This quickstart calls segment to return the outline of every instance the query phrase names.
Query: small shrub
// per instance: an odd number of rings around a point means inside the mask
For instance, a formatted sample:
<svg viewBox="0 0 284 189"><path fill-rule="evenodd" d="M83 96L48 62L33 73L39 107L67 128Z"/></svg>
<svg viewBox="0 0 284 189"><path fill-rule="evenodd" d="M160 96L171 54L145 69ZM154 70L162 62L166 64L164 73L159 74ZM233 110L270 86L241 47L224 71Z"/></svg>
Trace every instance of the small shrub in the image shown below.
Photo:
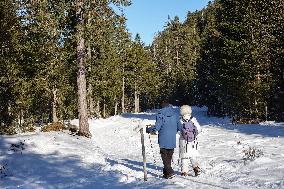
<svg viewBox="0 0 284 189"><path fill-rule="evenodd" d="M22 132L34 132L36 129L34 124L29 124L25 125L22 129Z"/></svg>
<svg viewBox="0 0 284 189"><path fill-rule="evenodd" d="M238 117L233 117L232 119L232 123L233 125L240 124L257 124L261 122L262 121L264 120L252 118Z"/></svg>
<svg viewBox="0 0 284 189"><path fill-rule="evenodd" d="M16 129L16 127L10 126L0 126L0 135L12 135L17 134Z"/></svg>
<svg viewBox="0 0 284 189"><path fill-rule="evenodd" d="M41 131L43 132L58 131L66 130L66 128L64 124L60 122L54 122L56 123L52 123L42 127Z"/></svg>
<svg viewBox="0 0 284 189"><path fill-rule="evenodd" d="M250 160L252 161L259 157L263 155L263 151L259 149L258 149L255 147L249 147L249 149L245 150L243 150L244 154L244 159L246 160Z"/></svg>

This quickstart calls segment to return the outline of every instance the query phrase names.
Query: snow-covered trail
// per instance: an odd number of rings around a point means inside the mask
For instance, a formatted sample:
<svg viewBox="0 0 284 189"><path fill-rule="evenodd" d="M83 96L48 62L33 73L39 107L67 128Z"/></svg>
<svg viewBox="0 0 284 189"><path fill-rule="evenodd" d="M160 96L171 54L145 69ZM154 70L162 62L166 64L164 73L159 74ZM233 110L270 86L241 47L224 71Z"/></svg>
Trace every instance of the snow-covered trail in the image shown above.
<svg viewBox="0 0 284 189"><path fill-rule="evenodd" d="M107 119L90 120L90 129L93 135L92 139L75 136L71 136L65 132L57 132L43 133L39 132L22 134L11 136L0 136L0 188L10 189L14 188L29 189L61 189L70 188L75 189L80 188L84 189L103 188L218 188L284 188L284 125L272 123L257 125L233 125L225 118L206 117L206 109L193 107L193 113L202 126L203 132L199 135L200 157L199 161L204 172L198 177L189 176L185 178L179 176L178 157L178 148L175 149L173 166L177 176L171 180L161 179L162 169L162 163L157 142L157 136L145 134L145 140L149 181L144 182L143 177L140 134L133 130L142 121L153 124L155 119L155 112L135 114L125 114L121 116L114 116ZM253 161L244 160L244 153L250 146L262 151L263 155ZM23 149L19 148L11 149L12 144L20 144L24 142ZM78 120L73 120L74 124L78 124Z"/></svg>
<svg viewBox="0 0 284 189"><path fill-rule="evenodd" d="M208 188L279 188L284 187L284 138L284 128L264 125L231 125L228 119L212 118L208 118L204 109L200 108L194 108L194 114L201 123L203 131L199 136L200 150L200 162L202 169L206 172L198 177L189 177L185 178L178 176L172 180L167 180L161 179L162 165L156 136L145 134L145 140L146 150L148 166L149 182L160 183L158 186L173 188L173 187ZM97 120L106 122L105 124L97 123L97 125L107 125L104 127L96 127L96 120L93 124L92 131L94 139L103 152L108 156L107 160L111 170L118 170L127 175L126 181L143 180L140 134L133 131L141 119L154 123L155 118L155 114L147 113L131 114L120 116L112 117L106 120ZM251 146L262 151L264 155L253 161L246 161L243 159L244 155L244 150L248 150ZM176 147L174 157L174 169L179 176L178 157L178 149ZM151 149L151 142L153 147Z"/></svg>

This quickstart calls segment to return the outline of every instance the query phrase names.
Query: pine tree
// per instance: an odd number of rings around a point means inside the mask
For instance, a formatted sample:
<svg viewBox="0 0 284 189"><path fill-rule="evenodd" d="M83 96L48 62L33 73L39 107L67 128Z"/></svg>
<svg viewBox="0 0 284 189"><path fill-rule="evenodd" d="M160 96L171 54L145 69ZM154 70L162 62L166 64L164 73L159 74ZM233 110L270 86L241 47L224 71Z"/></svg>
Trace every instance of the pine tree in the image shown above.
<svg viewBox="0 0 284 189"><path fill-rule="evenodd" d="M130 49L128 49L128 54L125 67L127 85L129 92L128 97L133 98L134 104L134 112L139 112L141 107L141 96L144 102L147 101L155 90L156 76L156 70L155 65L152 60L150 54L146 49L141 41L140 36L137 34L134 41L132 44Z"/></svg>
<svg viewBox="0 0 284 189"><path fill-rule="evenodd" d="M78 0L76 1L77 13L76 12L77 20L77 60L78 70L77 75L78 97L78 101L79 123L79 135L85 136L87 137L91 137L91 134L89 130L87 104L86 79L85 52L85 38L84 34L85 30L84 5L84 1L82 0Z"/></svg>
<svg viewBox="0 0 284 189"><path fill-rule="evenodd" d="M0 133L2 133L2 127L9 127L17 117L18 113L17 100L20 95L17 91L21 81L22 71L21 67L18 62L21 56L21 44L19 39L21 35L19 29L20 27L19 20L16 15L16 8L13 4L13 1L8 0L6 1L1 1L0 4L0 54L1 54L0 59L0 96Z"/></svg>
<svg viewBox="0 0 284 189"><path fill-rule="evenodd" d="M77 59L79 67L78 78L79 100L79 118L82 119L82 123L80 125L80 131L84 136L89 136L88 125L87 121L88 115L86 97L87 97L86 88L86 79L85 72L86 74L86 69L85 62L86 64L85 51L85 36L84 34L86 23L90 24L87 29L87 33L90 37L90 31L98 30L93 34L95 35L89 39L93 40L97 46L94 47L97 48L101 45L109 44L100 36L96 34L106 34L110 33L109 29L113 30L114 28L110 26L116 23L116 14L109 5L110 2L117 6L124 5L122 6L126 6L130 3L126 0L122 0L118 1L114 1L106 2L98 1L91 2L88 4L83 1L77 1L77 14L78 18L77 22L79 23L79 28L77 33L78 37L77 53L78 59ZM86 18L83 18L84 13L82 13L85 7L88 12L84 15L88 15L89 22L87 22ZM106 100L106 95L104 92L102 95L104 99L104 111L106 106L105 102ZM99 56L104 54L100 52L95 51ZM104 28L99 28L102 26L97 23L103 23ZM93 30L89 29L93 26ZM90 45L90 49L92 48ZM106 87L106 85L103 86Z"/></svg>
<svg viewBox="0 0 284 189"><path fill-rule="evenodd" d="M284 45L284 26L283 22L284 18L284 2L280 0L276 0L267 2L261 1L262 4L266 3L265 6L266 9L264 19L263 19L268 25L265 30L270 39L270 44L269 42L268 48L270 52L270 59L271 63L269 69L266 73L270 80L272 84L270 87L270 91L268 103L267 113L266 117L273 120L282 121L284 120L284 105L283 107L284 101L284 49L283 51Z"/></svg>
<svg viewBox="0 0 284 189"><path fill-rule="evenodd" d="M257 121L266 119L269 94L273 86L274 82L271 73L271 69L275 66L270 46L275 43L274 28L275 22L272 15L274 11L270 8L275 6L275 1L270 4L264 1L257 1L250 0L241 2L222 1L222 17L220 30L222 34L222 38L221 38L224 50L221 52L221 56L226 57L220 62L224 65L218 69L225 73L225 77L222 83L224 87L228 91L228 95L225 106L230 108L230 113L238 114L239 117L244 117L251 120L255 119ZM277 8L281 11L280 7Z"/></svg>
<svg viewBox="0 0 284 189"><path fill-rule="evenodd" d="M165 30L157 35L152 45L153 53L153 58L156 63L160 78L160 84L159 88L164 91L162 98L167 98L173 100L177 96L175 95L178 84L179 86L178 77L178 73L181 67L181 54L182 48L181 44L182 38L182 31L181 33L182 26L180 22L178 17L175 17L172 21L169 17L169 21L166 24Z"/></svg>
<svg viewBox="0 0 284 189"><path fill-rule="evenodd" d="M92 97L95 107L95 116L100 117L102 112L104 117L109 115L118 113L119 99L122 99L122 86L124 57L125 49L130 38L125 26L125 19L124 15L118 15L109 7L105 3L101 2L101 6L105 7L102 12L100 6L94 5L96 9L92 9L92 14L90 14L90 23L87 28L88 34L87 42L89 46L91 58L88 61L88 69L90 73L88 79L89 86L92 86L92 90L89 95ZM101 11L99 17L95 15L96 11ZM100 112L101 106L103 104L103 111Z"/></svg>
<svg viewBox="0 0 284 189"><path fill-rule="evenodd" d="M201 14L199 14L196 22L198 30L200 34L201 39L200 44L201 46L200 55L197 60L197 73L196 84L195 99L198 104L202 104L208 106L209 112L210 114L211 109L214 108L216 102L218 102L216 98L215 89L216 91L216 85L214 75L216 72L214 67L218 62L217 53L218 55L218 49L217 45L218 37L216 15L216 9L214 5L210 5L206 10L202 10Z"/></svg>

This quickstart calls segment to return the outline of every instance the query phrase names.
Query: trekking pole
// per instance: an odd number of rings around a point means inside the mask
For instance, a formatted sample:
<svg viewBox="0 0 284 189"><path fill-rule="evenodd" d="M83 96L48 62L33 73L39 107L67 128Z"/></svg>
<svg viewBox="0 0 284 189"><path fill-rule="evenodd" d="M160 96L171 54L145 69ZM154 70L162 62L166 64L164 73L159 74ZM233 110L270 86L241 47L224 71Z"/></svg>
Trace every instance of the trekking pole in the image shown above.
<svg viewBox="0 0 284 189"><path fill-rule="evenodd" d="M151 138L151 134L149 134L149 138L151 150L153 155L154 163L156 171L158 170L157 165L156 156L154 154L153 144ZM159 179L159 174L158 177Z"/></svg>
<svg viewBox="0 0 284 189"><path fill-rule="evenodd" d="M143 159L143 163L144 177L144 181L147 181L147 177L146 162L146 157L145 150L144 137L143 128L140 129L141 137L142 152Z"/></svg>
<svg viewBox="0 0 284 189"><path fill-rule="evenodd" d="M156 161L154 153L153 146L151 138L151 134L149 134L149 136L150 146L152 151L154 162L155 165L156 163Z"/></svg>

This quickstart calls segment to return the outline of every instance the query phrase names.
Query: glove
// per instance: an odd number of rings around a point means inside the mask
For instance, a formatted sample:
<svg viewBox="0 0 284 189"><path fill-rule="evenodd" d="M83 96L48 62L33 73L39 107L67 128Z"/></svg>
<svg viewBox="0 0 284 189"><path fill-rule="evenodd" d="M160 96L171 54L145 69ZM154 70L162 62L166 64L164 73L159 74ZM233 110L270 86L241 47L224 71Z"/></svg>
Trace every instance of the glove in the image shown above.
<svg viewBox="0 0 284 189"><path fill-rule="evenodd" d="M146 133L149 133L147 134L151 133L151 125L146 125Z"/></svg>
<svg viewBox="0 0 284 189"><path fill-rule="evenodd" d="M150 128L146 128L146 133L149 133L147 134L151 133Z"/></svg>

